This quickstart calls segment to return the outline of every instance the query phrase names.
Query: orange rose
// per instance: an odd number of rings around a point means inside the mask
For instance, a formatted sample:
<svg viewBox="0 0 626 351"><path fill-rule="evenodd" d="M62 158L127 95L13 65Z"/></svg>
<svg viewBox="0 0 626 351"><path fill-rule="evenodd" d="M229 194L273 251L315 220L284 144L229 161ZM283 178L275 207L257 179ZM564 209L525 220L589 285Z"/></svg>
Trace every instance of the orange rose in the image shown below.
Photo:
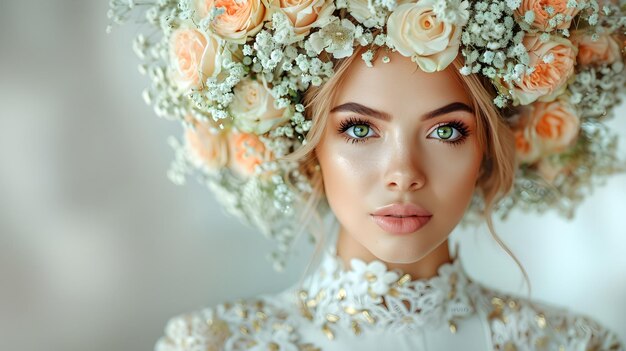
<svg viewBox="0 0 626 351"><path fill-rule="evenodd" d="M270 12L261 0L195 0L195 9L200 18L206 18L210 13L213 8L222 8L226 11L214 19L210 26L212 32L224 39L240 44L244 44L247 38L256 34L262 29L264 21L270 18Z"/></svg>
<svg viewBox="0 0 626 351"><path fill-rule="evenodd" d="M523 128L515 131L516 143L516 148L520 161L527 163L532 163L542 156L563 152L574 143L578 135L580 127L580 122L574 107L567 102L564 97L551 102L535 102L525 110L521 120L525 122Z"/></svg>
<svg viewBox="0 0 626 351"><path fill-rule="evenodd" d="M204 123L195 123L195 126L186 128L185 135L186 146L192 161L198 167L210 171L218 170L226 165L228 160L228 147L224 132L214 126L208 122Z"/></svg>
<svg viewBox="0 0 626 351"><path fill-rule="evenodd" d="M571 20L579 11L577 7L568 8L567 6L568 0L522 0L520 7L514 11L519 21L524 21L523 18L528 11L532 11L534 14L534 20L530 25L535 28L545 31L556 29L565 29L569 28L571 24ZM550 24L550 20L558 17L562 19L553 25ZM550 15L547 9L552 7L553 11Z"/></svg>
<svg viewBox="0 0 626 351"><path fill-rule="evenodd" d="M221 69L221 58L222 46L220 41L216 38L210 35L205 35L196 29L181 27L172 33L170 40L170 61L173 66L172 79L181 90L186 91L191 89L200 87L207 78L217 76Z"/></svg>
<svg viewBox="0 0 626 351"><path fill-rule="evenodd" d="M577 31L572 34L571 40L578 48L577 62L582 65L601 64L607 64L612 63L621 58L621 54L620 43L613 37L607 34L599 35L596 41L592 40L592 35L588 34L583 31Z"/></svg>
<svg viewBox="0 0 626 351"><path fill-rule="evenodd" d="M287 17L292 26L297 38L301 39L308 35L312 27L320 27L324 25L329 21L330 17L335 9L334 0L272 0L272 6L274 6Z"/></svg>
<svg viewBox="0 0 626 351"><path fill-rule="evenodd" d="M563 93L567 85L568 80L574 74L574 67L576 60L577 48L568 40L561 37L553 37L544 43L541 42L538 35L528 33L523 40L523 44L529 52L529 66L535 68L532 73L523 75L519 81L515 80L511 82L509 88L515 101L522 105L526 105L539 99L541 101L551 101L557 96ZM546 62L543 60L550 57L553 59Z"/></svg>
<svg viewBox="0 0 626 351"><path fill-rule="evenodd" d="M237 174L244 177L250 176L254 174L256 167L266 161L271 159L271 155L259 137L251 133L243 133L233 130L230 134L228 139L230 154L231 155L230 160L229 167Z"/></svg>

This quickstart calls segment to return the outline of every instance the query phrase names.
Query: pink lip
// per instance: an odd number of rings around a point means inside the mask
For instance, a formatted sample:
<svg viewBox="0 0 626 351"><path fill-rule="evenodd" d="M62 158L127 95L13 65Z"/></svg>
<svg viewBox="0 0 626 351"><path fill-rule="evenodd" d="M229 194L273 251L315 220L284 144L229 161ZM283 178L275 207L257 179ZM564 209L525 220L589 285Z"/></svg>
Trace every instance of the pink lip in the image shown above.
<svg viewBox="0 0 626 351"><path fill-rule="evenodd" d="M430 212L420 207L413 204L392 204L381 208L371 214L374 221L377 225L387 232L394 234L407 234L415 232L427 223L428 223L432 216Z"/></svg>

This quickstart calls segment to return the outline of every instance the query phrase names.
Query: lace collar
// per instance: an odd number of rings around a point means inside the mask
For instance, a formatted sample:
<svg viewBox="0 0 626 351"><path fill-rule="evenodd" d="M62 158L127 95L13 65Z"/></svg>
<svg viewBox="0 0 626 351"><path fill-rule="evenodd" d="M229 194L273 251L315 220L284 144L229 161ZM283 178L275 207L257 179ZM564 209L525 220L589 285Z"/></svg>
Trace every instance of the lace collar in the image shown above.
<svg viewBox="0 0 626 351"><path fill-rule="evenodd" d="M474 313L475 309L471 301L469 291L474 285L465 273L458 256L458 248L451 262L441 265L436 276L428 279L412 280L411 276L398 270L388 270L384 263L377 260L367 263L358 259L351 260L351 268L347 271L338 257L334 246L327 250L317 271L305 280L299 293L299 299L301 314L321 328L329 339L333 339L336 328L347 328L357 335L365 330L383 327L390 330L398 331L440 327L447 322L452 333L456 333L456 321Z"/></svg>

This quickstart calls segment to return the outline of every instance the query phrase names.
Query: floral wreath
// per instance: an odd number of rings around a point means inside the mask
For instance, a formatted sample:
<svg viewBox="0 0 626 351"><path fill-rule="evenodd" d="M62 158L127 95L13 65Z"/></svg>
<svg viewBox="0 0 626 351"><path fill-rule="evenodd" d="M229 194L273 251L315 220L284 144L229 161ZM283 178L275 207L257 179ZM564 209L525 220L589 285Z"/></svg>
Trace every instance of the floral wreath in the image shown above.
<svg viewBox="0 0 626 351"><path fill-rule="evenodd" d="M133 48L144 63L139 66L140 72L149 76L153 84L142 93L146 102L153 105L156 115L183 122L185 132L183 140L169 139L177 154L167 175L176 183L182 184L188 174L198 174L229 212L241 218L278 242L278 249L271 256L278 270L283 266L290 246L303 226L295 220L298 199L314 191L310 179L301 172L298 163L281 159L306 143L306 135L312 122L304 116L303 94L311 86L320 86L333 75L333 62L322 57L344 58L352 55L359 46L365 47L361 57L370 67L376 47L386 47L412 59L425 72L443 71L461 53L466 64L459 70L462 75L478 74L487 77L498 91L493 104L504 110L511 106L520 107L513 117L504 117L514 132L518 168L513 191L494 209L504 218L512 208L542 211L552 207L569 218L588 190L608 175L625 169L616 155L616 137L604 123L610 117L626 85L623 71L626 22L626 2L606 0L283 0L157 0L153 1L111 0L108 16L115 23L123 23L139 8L146 23L155 28L150 36L138 35ZM476 195L468 213L477 213L482 201Z"/></svg>

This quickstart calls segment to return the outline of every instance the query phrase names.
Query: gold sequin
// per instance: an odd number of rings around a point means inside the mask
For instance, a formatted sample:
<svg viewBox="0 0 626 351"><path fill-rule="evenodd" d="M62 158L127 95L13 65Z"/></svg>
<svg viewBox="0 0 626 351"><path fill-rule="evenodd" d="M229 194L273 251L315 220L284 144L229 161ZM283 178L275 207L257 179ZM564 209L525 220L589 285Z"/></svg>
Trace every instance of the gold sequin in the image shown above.
<svg viewBox="0 0 626 351"><path fill-rule="evenodd" d="M306 302L306 306L312 308L317 306L318 301L315 299L311 299Z"/></svg>
<svg viewBox="0 0 626 351"><path fill-rule="evenodd" d="M267 315L263 312L261 311L257 311L256 314L257 318L261 320L265 320L267 319Z"/></svg>
<svg viewBox="0 0 626 351"><path fill-rule="evenodd" d="M268 345L268 350L271 351L278 351L280 349L279 345L274 342L270 342Z"/></svg>
<svg viewBox="0 0 626 351"><path fill-rule="evenodd" d="M240 332L245 335L249 335L249 331L245 326L241 326L240 328Z"/></svg>
<svg viewBox="0 0 626 351"><path fill-rule="evenodd" d="M254 330L258 332L260 329L261 325L260 321L256 320L255 319L252 323L252 326Z"/></svg>
<svg viewBox="0 0 626 351"><path fill-rule="evenodd" d="M452 334L455 334L457 331L457 327L455 323L453 321L449 321L449 327Z"/></svg>
<svg viewBox="0 0 626 351"><path fill-rule="evenodd" d="M325 324L322 326L322 330L326 336L329 340L333 340L334 339L334 335L333 333L327 324Z"/></svg>
<svg viewBox="0 0 626 351"><path fill-rule="evenodd" d="M511 299L511 300L508 301L508 305L511 309L516 310L518 310L518 306L519 307L516 301Z"/></svg>
<svg viewBox="0 0 626 351"><path fill-rule="evenodd" d="M339 320L339 316L332 314L331 315L330 313L326 315L326 318L329 322L334 323L338 321Z"/></svg>

